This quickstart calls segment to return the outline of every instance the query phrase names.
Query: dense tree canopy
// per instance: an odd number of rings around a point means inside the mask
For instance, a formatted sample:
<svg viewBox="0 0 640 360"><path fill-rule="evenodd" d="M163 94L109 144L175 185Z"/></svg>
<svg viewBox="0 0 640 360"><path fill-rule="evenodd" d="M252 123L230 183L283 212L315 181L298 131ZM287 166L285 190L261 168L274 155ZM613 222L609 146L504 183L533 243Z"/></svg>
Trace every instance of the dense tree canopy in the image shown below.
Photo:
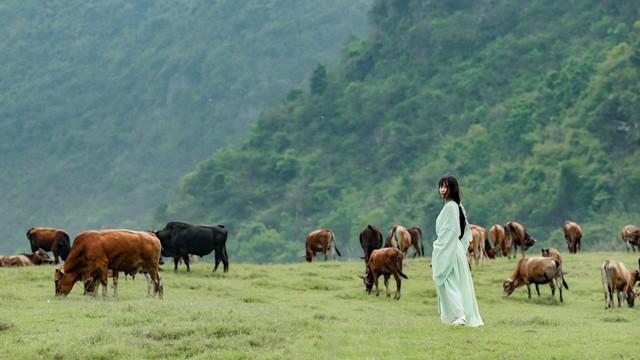
<svg viewBox="0 0 640 360"><path fill-rule="evenodd" d="M342 254L358 259L361 255L356 235L367 223L377 223L386 231L395 223L424 228L425 246L430 249L435 218L441 206L436 189L438 177L447 172L459 177L470 221L485 227L515 219L523 223L541 243L565 249L560 226L569 218L584 226L583 249L622 248L618 232L624 224L639 222L640 203L635 200L640 183L640 44L640 8L631 1L460 1L376 0L368 13L374 31L368 38L352 38L344 45L340 64L326 71L326 86L291 91L281 102L262 113L241 142L221 149L183 178L176 199L156 212L157 221L180 218L196 222L225 223L230 228L229 255L241 260L261 262L300 261L306 232L322 227L334 228ZM309 77L319 79L319 68Z"/></svg>

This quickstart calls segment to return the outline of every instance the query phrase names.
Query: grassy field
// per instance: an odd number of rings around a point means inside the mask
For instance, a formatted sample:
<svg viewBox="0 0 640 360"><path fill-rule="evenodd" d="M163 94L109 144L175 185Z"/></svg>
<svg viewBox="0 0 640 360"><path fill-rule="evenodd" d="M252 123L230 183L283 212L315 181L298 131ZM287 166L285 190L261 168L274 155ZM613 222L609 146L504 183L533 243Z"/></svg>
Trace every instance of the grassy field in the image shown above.
<svg viewBox="0 0 640 360"><path fill-rule="evenodd" d="M640 345L637 339L640 309L625 307L605 310L598 265L606 258L622 260L633 270L638 267L638 254L612 253L564 254L566 277L569 287L563 304L551 297L549 286L541 286L542 296L527 300L526 287L519 288L508 298L501 296L501 283L513 270L516 260L498 259L473 272L478 302L486 326L479 328L450 327L440 323L428 258L406 260L404 271L410 279L403 281L402 297L398 302L390 298L365 295L359 275L365 270L362 262L328 262L269 265L231 264L229 274L213 273L210 263L195 264L187 274L183 267L175 274L167 264L163 273L165 300L147 298L145 277L120 281L119 298L106 301L83 296L78 282L67 299L55 299L52 266L21 268L0 268L0 358L15 359L224 359L228 358L319 359L441 359L456 358L535 359L640 358Z"/></svg>

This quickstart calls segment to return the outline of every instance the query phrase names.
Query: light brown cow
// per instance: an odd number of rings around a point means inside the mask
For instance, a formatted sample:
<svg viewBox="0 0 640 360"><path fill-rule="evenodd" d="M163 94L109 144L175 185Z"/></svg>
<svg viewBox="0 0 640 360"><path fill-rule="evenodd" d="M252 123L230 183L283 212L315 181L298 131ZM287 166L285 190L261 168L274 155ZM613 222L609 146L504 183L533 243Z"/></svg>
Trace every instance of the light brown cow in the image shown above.
<svg viewBox="0 0 640 360"><path fill-rule="evenodd" d="M562 268L563 262L560 252L557 249L553 248L544 248L540 250L543 257L548 257L553 259L559 262L559 263ZM562 280L563 286L568 289L568 287L564 278L565 273L563 269L562 276Z"/></svg>
<svg viewBox="0 0 640 360"><path fill-rule="evenodd" d="M471 264L471 259L475 260L476 267L477 266L481 265L484 261L486 233L486 229L478 225L470 224L470 226L472 233L472 239L469 244L468 251L468 260L470 266Z"/></svg>
<svg viewBox="0 0 640 360"><path fill-rule="evenodd" d="M563 225L564 236L567 244L568 249L570 253L576 253L581 250L581 246L582 230L580 226L575 222L568 220Z"/></svg>
<svg viewBox="0 0 640 360"><path fill-rule="evenodd" d="M305 257L308 262L312 262L315 258L315 253L322 250L326 262L328 258L327 251L332 260L335 260L335 254L341 257L341 255L336 245L335 235L331 229L321 229L310 232L307 236L305 243L306 253Z"/></svg>
<svg viewBox="0 0 640 360"><path fill-rule="evenodd" d="M29 240L32 252L36 252L40 248L46 251L52 251L54 256L55 263L59 264L59 256L63 261L67 258L70 248L70 242L69 235L63 230L54 228L38 227L33 227L27 231L26 236Z"/></svg>
<svg viewBox="0 0 640 360"><path fill-rule="evenodd" d="M636 282L640 281L640 272L637 270L633 272L629 271L623 263L615 260L605 260L601 267L602 286L603 286L605 301L605 309L609 308L614 306L613 294L617 294L618 304L620 308L623 297L626 300L629 307L633 307L634 305L635 298L638 294L634 292L633 288Z"/></svg>
<svg viewBox="0 0 640 360"><path fill-rule="evenodd" d="M633 225L627 225L622 229L621 233L621 237L625 244L627 250L629 253L629 247L631 247L632 251L636 253L636 248L640 247L640 228Z"/></svg>
<svg viewBox="0 0 640 360"><path fill-rule="evenodd" d="M18 255L12 256L0 256L0 266L14 266L18 267L35 265L48 264L53 263L53 259L42 249L38 248L36 251L30 254L24 253Z"/></svg>
<svg viewBox="0 0 640 360"><path fill-rule="evenodd" d="M388 248L377 249L372 252L368 264L366 276L361 278L363 278L366 291L369 295L372 291L373 286L375 283L375 293L377 297L379 293L378 279L380 275L384 275L384 282L387 296L390 296L388 285L389 276L393 275L397 286L397 290L394 298L399 301L401 294L401 277L408 279L406 275L402 273L402 264L404 256L400 250L392 247L386 247Z"/></svg>
<svg viewBox="0 0 640 360"><path fill-rule="evenodd" d="M108 271L112 270L116 272L121 271L131 275L142 271L148 273L154 288L153 296L158 295L161 299L163 294L162 283L158 270L161 248L160 240L151 232L146 232L127 230L101 230L83 232L76 237L67 259L64 264L63 270L56 268L54 280L56 296L66 296L71 290L76 281L99 283L103 286L103 297L107 299L107 287Z"/></svg>
<svg viewBox="0 0 640 360"><path fill-rule="evenodd" d="M490 227L489 232L489 237L493 245L496 249L498 257L505 256L509 257L510 253L511 244L506 243L506 237L504 228L500 224L495 224Z"/></svg>
<svg viewBox="0 0 640 360"><path fill-rule="evenodd" d="M560 302L563 302L562 288L563 284L562 277L562 268L560 263L554 259L546 257L533 257L529 258L523 257L518 262L515 270L511 277L507 279L503 282L503 292L507 297L517 288L523 285L527 285L528 294L528 298L531 299L531 293L530 284L535 284L536 290L539 297L540 295L538 285L549 283L552 291L552 296L554 296L556 287L559 289ZM565 282L565 288L568 289Z"/></svg>
<svg viewBox="0 0 640 360"><path fill-rule="evenodd" d="M385 247L391 247L398 248L402 253L405 258L412 244L412 240L411 235L404 226L397 225L393 225L387 237Z"/></svg>
<svg viewBox="0 0 640 360"><path fill-rule="evenodd" d="M505 233L505 239L511 246L513 250L513 256L515 259L516 255L518 245L521 249L522 258L525 256L525 251L536 243L536 239L528 233L523 225L515 221L509 221L504 225Z"/></svg>

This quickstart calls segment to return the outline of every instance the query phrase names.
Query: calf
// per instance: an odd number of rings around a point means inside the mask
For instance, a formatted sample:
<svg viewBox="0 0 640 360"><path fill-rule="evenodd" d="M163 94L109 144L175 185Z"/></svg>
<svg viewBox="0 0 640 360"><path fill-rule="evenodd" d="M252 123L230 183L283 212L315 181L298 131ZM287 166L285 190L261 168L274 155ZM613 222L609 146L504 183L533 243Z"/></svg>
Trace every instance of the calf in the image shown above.
<svg viewBox="0 0 640 360"><path fill-rule="evenodd" d="M560 302L563 302L562 287L562 271L561 264L555 259L544 257L534 257L528 258L524 257L519 260L515 270L511 277L507 279L503 282L503 292L507 297L517 288L523 285L527 285L528 294L528 298L531 298L530 284L535 284L538 296L540 296L538 285L549 283L552 291L552 296L555 296L555 288L558 287L559 291Z"/></svg>
<svg viewBox="0 0 640 360"><path fill-rule="evenodd" d="M310 232L306 237L305 243L306 251L305 257L308 262L312 262L315 258L315 253L319 251L323 251L325 262L327 259L327 252L329 252L329 256L335 261L335 254L341 256L339 250L337 249L335 235L331 229L321 229Z"/></svg>
<svg viewBox="0 0 640 360"><path fill-rule="evenodd" d="M572 221L566 220L563 226L564 235L567 245L568 249L570 253L576 253L581 250L581 246L582 230L580 226L576 223Z"/></svg>
<svg viewBox="0 0 640 360"><path fill-rule="evenodd" d="M629 271L622 262L611 260L605 260L601 267L601 272L602 284L604 292L605 302L605 309L612 307L614 306L613 295L615 291L618 301L618 307L620 307L623 298L625 298L629 307L633 307L635 299L637 295L633 290L635 283L640 280L640 272L637 270L633 272Z"/></svg>
<svg viewBox="0 0 640 360"><path fill-rule="evenodd" d="M389 276L393 275L395 279L397 287L397 290L394 298L398 300L400 299L401 283L400 277L408 279L406 275L402 273L402 264L404 256L400 250L391 247L374 250L372 253L368 263L366 276L363 277L366 291L369 295L371 293L374 283L376 289L375 292L377 297L379 294L378 279L380 275L384 275L384 282L387 296L390 296L388 285Z"/></svg>
<svg viewBox="0 0 640 360"><path fill-rule="evenodd" d="M24 253L18 255L12 256L0 256L0 266L15 266L19 267L26 266L46 264L50 264L55 261L42 249L38 248L36 251L30 254Z"/></svg>
<svg viewBox="0 0 640 360"><path fill-rule="evenodd" d="M627 225L622 229L621 233L621 237L625 244L627 252L629 252L629 247L634 252L636 252L636 248L640 247L640 228L633 225Z"/></svg>
<svg viewBox="0 0 640 360"><path fill-rule="evenodd" d="M503 256L509 256L510 252L510 248L511 244L506 243L505 238L506 237L504 228L500 224L495 224L490 227L489 232L489 237L493 245L496 250L496 256L500 257Z"/></svg>
<svg viewBox="0 0 640 360"><path fill-rule="evenodd" d="M527 249L535 244L536 239L530 235L528 233L523 225L517 222L513 221L509 221L504 225L505 233L505 237L506 241L510 244L513 250L513 256L516 256L517 247L519 246L521 250L522 257L524 257Z"/></svg>

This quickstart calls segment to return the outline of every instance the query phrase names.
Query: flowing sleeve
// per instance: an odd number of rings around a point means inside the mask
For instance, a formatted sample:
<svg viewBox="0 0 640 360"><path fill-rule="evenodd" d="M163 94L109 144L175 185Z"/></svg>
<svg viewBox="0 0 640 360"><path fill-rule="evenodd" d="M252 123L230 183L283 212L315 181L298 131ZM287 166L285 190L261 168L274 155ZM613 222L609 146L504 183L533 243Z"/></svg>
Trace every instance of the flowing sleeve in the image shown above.
<svg viewBox="0 0 640 360"><path fill-rule="evenodd" d="M457 204L450 200L443 208L436 222L436 230L437 238L433 244L432 261L432 266L433 278L437 286L441 285L452 270L460 241L457 237L460 235L459 222L459 213Z"/></svg>

